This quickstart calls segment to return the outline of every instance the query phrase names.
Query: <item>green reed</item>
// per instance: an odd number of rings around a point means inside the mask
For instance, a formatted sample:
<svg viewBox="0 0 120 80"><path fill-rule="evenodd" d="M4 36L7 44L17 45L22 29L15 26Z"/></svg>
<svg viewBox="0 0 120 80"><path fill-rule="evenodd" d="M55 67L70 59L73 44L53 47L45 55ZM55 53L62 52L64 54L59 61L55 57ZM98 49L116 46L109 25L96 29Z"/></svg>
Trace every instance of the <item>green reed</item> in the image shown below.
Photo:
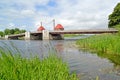
<svg viewBox="0 0 120 80"><path fill-rule="evenodd" d="M120 54L120 36L117 34L103 34L101 35L95 35L91 37L84 39L79 40L76 42L80 47L88 49L92 51L93 51L101 53L116 54Z"/></svg>
<svg viewBox="0 0 120 80"><path fill-rule="evenodd" d="M20 53L13 55L12 51L8 50L9 51L6 51L2 48L0 48L0 80L78 80L76 76L76 74L71 74L69 73L69 69L66 63L61 60L61 59L54 55L51 55L43 59L41 59L37 57L26 58L21 57Z"/></svg>

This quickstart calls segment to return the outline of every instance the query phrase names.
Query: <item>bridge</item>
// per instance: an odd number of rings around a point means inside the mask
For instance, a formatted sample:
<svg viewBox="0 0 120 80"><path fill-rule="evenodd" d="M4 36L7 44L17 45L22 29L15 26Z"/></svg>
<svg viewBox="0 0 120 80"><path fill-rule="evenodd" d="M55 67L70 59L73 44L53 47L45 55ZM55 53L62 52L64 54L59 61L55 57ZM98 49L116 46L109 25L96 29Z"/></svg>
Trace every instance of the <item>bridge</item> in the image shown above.
<svg viewBox="0 0 120 80"><path fill-rule="evenodd" d="M11 35L7 35L6 34L5 39L18 39L22 37L23 38L26 40L44 40L48 39L46 40L53 39L63 39L63 34L95 34L110 33L117 33L118 31L119 30L108 28L110 29L99 29L91 30L93 29L85 30L65 30L61 31L61 30L50 31L46 30L33 32L27 32L19 34Z"/></svg>

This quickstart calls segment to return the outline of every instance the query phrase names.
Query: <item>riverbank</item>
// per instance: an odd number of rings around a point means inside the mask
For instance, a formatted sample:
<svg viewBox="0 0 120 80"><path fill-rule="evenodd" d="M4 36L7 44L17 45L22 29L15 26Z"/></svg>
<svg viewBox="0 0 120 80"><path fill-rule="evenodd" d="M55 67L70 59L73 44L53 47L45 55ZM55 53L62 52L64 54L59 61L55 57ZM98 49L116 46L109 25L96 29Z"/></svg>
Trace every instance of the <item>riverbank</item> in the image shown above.
<svg viewBox="0 0 120 80"><path fill-rule="evenodd" d="M29 58L25 58L25 57L23 58L20 54L12 55L12 52L10 50L6 51L5 52L3 48L0 48L0 79L5 80L78 80L76 76L76 74L71 74L69 73L69 69L66 63L63 62L62 59L61 59L54 55L48 57L41 60L41 59L37 57L31 58L33 57Z"/></svg>
<svg viewBox="0 0 120 80"><path fill-rule="evenodd" d="M104 34L100 35L94 35L94 36L83 39L77 41L76 44L80 46L79 47L88 49L93 52L101 53L112 54L119 54L120 56L120 36L117 34Z"/></svg>
<svg viewBox="0 0 120 80"><path fill-rule="evenodd" d="M119 67L117 66L120 65L120 38L119 34L103 34L101 35L96 35L86 38L78 40L76 43L78 46L78 47L83 48L86 50L88 50L93 53L97 53L98 56L103 58L107 58L108 59L115 64L115 66Z"/></svg>
<svg viewBox="0 0 120 80"><path fill-rule="evenodd" d="M0 36L0 40L5 40L5 38L1 37Z"/></svg>

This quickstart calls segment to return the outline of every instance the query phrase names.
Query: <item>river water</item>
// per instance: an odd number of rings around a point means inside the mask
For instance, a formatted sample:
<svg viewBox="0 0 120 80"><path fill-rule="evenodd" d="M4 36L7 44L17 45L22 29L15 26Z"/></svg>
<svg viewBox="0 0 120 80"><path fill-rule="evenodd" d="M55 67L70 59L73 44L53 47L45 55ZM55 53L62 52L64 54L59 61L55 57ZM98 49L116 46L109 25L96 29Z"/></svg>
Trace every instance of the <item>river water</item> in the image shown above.
<svg viewBox="0 0 120 80"><path fill-rule="evenodd" d="M75 41L79 38L72 39L68 38L64 40L52 40L48 41L34 40L27 41L21 40L1 40L0 42L0 46L10 48L14 51L14 47L19 49L19 50L24 57L28 57L32 55L36 55L42 58L49 55L51 53L55 53L59 56L62 57L63 61L67 62L70 69L71 74L72 72L76 73L79 78L80 76L80 80L96 80L96 78L99 78L99 80L120 80L120 69L119 65L118 65L114 63L110 60L106 58L103 58L99 56L96 54L91 53L82 49L79 49L75 43Z"/></svg>

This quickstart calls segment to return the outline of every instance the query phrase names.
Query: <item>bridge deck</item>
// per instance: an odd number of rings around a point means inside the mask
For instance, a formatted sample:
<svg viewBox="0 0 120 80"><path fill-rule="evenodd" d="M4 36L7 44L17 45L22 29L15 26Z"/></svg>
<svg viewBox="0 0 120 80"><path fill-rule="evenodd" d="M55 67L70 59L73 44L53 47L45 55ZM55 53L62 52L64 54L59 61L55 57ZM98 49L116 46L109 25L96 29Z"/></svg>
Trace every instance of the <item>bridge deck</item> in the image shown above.
<svg viewBox="0 0 120 80"><path fill-rule="evenodd" d="M22 33L20 34L8 35L8 37L20 37L25 36L25 33Z"/></svg>
<svg viewBox="0 0 120 80"><path fill-rule="evenodd" d="M108 33L117 33L118 31L119 30L111 29L98 29L100 30L97 29L95 30L71 30L57 31L49 31L50 34L95 34ZM9 35L8 34L8 38L17 37L21 37L25 36L25 33L20 33L22 34ZM42 34L42 31L38 31L36 32L31 32L29 33L33 35Z"/></svg>
<svg viewBox="0 0 120 80"><path fill-rule="evenodd" d="M105 30L101 29L99 30L72 30L58 31L50 31L51 34L94 34L107 33L117 33L118 31L119 30L111 29L103 29Z"/></svg>

